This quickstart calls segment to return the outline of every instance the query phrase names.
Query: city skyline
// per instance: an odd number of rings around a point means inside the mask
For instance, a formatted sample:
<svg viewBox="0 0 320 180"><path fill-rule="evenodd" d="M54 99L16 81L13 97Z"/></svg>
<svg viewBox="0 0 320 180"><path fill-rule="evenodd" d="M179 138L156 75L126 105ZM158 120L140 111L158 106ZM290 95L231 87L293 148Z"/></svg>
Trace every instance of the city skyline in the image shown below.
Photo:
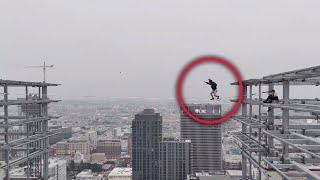
<svg viewBox="0 0 320 180"><path fill-rule="evenodd" d="M0 8L0 20L2 24L0 36L0 73L0 79L15 79L33 81L42 81L42 69L25 69L24 66L42 65L43 61L56 66L47 70L47 78L49 82L61 83L63 87L53 90L50 94L66 99L74 99L91 96L102 97L134 97L175 98L175 81L183 67L194 58L205 55L217 55L222 56L229 60L239 69L244 79L300 68L317 65L320 56L317 49L319 45L318 31L320 27L317 23L320 16L317 7L319 2L309 0L307 1L286 0L281 3L277 1L258 1L247 0L240 2L213 1L203 0L195 2L182 0L151 2L143 0L139 3L129 1L121 2L115 2L99 1L94 3L82 1L57 1L53 2L45 1L22 2L8 1L4 2ZM214 76L227 86L230 81L224 80L224 76L213 72L203 72L198 79L192 80L191 84L196 84ZM190 90L206 95L208 89L200 84L199 87L189 87ZM195 97L199 94L192 92ZM228 87L223 89L228 92ZM300 95L304 90L299 90Z"/></svg>

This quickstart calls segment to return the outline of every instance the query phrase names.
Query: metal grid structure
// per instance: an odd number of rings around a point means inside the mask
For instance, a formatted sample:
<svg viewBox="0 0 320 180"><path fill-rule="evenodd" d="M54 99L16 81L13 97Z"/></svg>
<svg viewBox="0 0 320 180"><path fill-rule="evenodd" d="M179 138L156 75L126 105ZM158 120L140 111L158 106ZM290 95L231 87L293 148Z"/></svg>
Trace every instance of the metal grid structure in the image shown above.
<svg viewBox="0 0 320 180"><path fill-rule="evenodd" d="M5 179L10 179L10 169L17 166L26 166L26 179L48 179L48 163L50 147L49 146L49 137L58 133L60 129L49 131L48 126L48 122L52 117L48 115L48 104L52 102L58 102L58 100L52 100L47 97L47 90L48 86L57 86L60 84L55 84L39 82L12 81L8 80L0 80L0 87L3 88L3 97L0 101L0 107L3 113L0 117L1 122L0 127L0 134L3 140L0 144L0 151L4 156L4 162L1 163L0 168L4 169L5 173ZM15 88L25 88L25 98L13 99L9 99L10 94L9 89L10 87ZM32 88L37 88L38 92L38 99L30 98L28 91ZM24 111L18 115L14 115L12 108L16 106L23 107ZM39 113L29 113L29 107L39 107ZM14 127L21 127L23 131L15 132L9 131ZM16 136L16 138L11 138L12 136Z"/></svg>
<svg viewBox="0 0 320 180"><path fill-rule="evenodd" d="M291 121L303 119L318 119L320 114L320 102L318 98L312 99L290 99L289 93L291 86L320 86L320 66L313 67L266 76L260 79L251 79L242 81L244 90L242 105L242 114L234 117L234 119L242 124L242 132L231 132L231 134L237 141L242 153L242 179L253 179L252 167L256 167L258 171L257 179L261 179L262 172L269 171L275 171L284 179L290 180L299 177L307 178L313 180L320 179L320 175L314 172L310 165L320 165L320 141L315 138L320 136L320 125L295 124ZM278 102L264 103L261 96L262 92L261 87L264 85L268 86L268 90L273 90L275 85L282 86L283 90L283 97ZM253 115L253 106L258 106L258 115ZM275 109L280 109L283 115L275 116ZM269 107L270 111L266 113L262 113L262 107ZM258 86L258 93L253 94L253 86ZM293 112L303 112L302 115L294 115ZM275 142L280 142L282 147L275 146ZM233 85L239 85L238 81L230 84ZM253 95L258 95L258 98L253 98ZM235 103L238 100L230 100ZM307 88L304 93L307 93Z"/></svg>

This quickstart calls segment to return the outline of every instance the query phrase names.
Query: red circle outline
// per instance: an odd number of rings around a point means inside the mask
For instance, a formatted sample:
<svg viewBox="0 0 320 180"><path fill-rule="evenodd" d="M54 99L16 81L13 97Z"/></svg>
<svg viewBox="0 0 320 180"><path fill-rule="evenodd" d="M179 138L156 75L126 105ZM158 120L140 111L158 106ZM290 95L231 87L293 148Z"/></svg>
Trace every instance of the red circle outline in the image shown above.
<svg viewBox="0 0 320 180"><path fill-rule="evenodd" d="M194 120L204 124L215 124L223 122L230 118L232 115L236 113L241 104L243 96L243 85L240 74L238 72L230 63L225 60L222 59L217 57L203 57L198 59L197 59L189 64L182 72L179 77L177 87L177 96L180 106L187 115ZM205 62L211 62L217 62L226 66L235 74L239 83L239 98L234 108L225 116L219 119L207 120L201 119L191 114L186 108L184 104L183 100L181 96L181 87L185 76L190 70L190 69L199 64Z"/></svg>

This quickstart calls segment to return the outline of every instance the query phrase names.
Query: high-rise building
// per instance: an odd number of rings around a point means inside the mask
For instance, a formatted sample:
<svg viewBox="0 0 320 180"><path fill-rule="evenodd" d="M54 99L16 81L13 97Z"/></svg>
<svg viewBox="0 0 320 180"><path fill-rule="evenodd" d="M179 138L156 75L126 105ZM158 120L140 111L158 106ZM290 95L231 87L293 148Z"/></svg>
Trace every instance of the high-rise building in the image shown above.
<svg viewBox="0 0 320 180"><path fill-rule="evenodd" d="M204 171L208 173L213 174L217 172L222 171L222 140L221 123L217 124L210 125L201 123L196 121L191 118L181 109L180 118L180 131L181 139L187 140L191 140L192 145L191 160L191 167L192 173L196 173ZM186 105L186 107L190 113L199 118L206 120L212 120L221 118L221 105L203 104L189 104L191 105Z"/></svg>
<svg viewBox="0 0 320 180"><path fill-rule="evenodd" d="M172 138L168 138L163 140L160 144L160 170L159 172L160 180L185 180L187 179L187 175L191 173L191 141L189 140L182 140L184 141L174 139Z"/></svg>
<svg viewBox="0 0 320 180"><path fill-rule="evenodd" d="M162 138L162 117L159 113L155 113L154 109L145 109L141 112L135 115L135 119L132 122L132 162L133 180L159 180L159 150L160 142Z"/></svg>

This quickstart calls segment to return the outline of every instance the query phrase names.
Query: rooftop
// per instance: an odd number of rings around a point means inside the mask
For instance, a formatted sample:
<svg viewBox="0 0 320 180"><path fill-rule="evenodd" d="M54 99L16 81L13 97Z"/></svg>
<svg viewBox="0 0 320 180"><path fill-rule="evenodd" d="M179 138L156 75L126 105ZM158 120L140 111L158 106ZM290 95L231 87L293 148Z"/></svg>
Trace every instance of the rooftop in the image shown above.
<svg viewBox="0 0 320 180"><path fill-rule="evenodd" d="M131 176L132 174L132 168L115 168L110 172L109 176Z"/></svg>
<svg viewBox="0 0 320 180"><path fill-rule="evenodd" d="M210 115L214 114L217 115L221 114L221 104L185 104L186 109L192 114L205 115Z"/></svg>
<svg viewBox="0 0 320 180"><path fill-rule="evenodd" d="M45 83L41 82L37 82L23 81L8 80L4 80L0 79L0 85L17 86L32 86L36 87L49 86L58 86L62 84Z"/></svg>

